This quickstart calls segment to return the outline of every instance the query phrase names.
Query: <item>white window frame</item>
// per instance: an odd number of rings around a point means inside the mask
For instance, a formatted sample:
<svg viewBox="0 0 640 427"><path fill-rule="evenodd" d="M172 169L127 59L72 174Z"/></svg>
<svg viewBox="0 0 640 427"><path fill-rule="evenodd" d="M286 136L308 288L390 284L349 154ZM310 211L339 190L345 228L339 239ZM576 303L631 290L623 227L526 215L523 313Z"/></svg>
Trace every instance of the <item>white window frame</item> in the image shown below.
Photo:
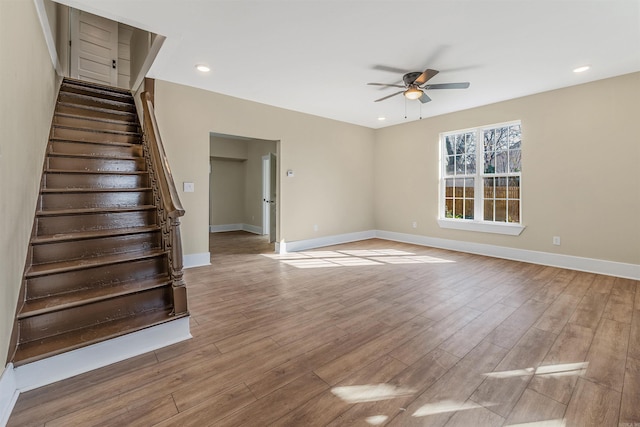
<svg viewBox="0 0 640 427"><path fill-rule="evenodd" d="M484 176L484 132L491 129L515 125L522 125L520 120L476 127L441 133L439 137L439 172L440 182L438 208L438 224L441 228L510 235L517 236L527 227L523 225L522 206L522 187L520 187L520 222L516 223L510 222L488 221L483 220L484 214L484 196L483 185L485 177L493 177L493 175ZM446 205L445 198L445 179L452 177L446 175L445 152L446 154L445 139L448 136L475 132L476 154L476 171L474 175L474 219L454 218L446 218L444 214ZM501 174L499 176L518 176L522 183L522 172ZM459 179L470 178L472 175L460 175Z"/></svg>

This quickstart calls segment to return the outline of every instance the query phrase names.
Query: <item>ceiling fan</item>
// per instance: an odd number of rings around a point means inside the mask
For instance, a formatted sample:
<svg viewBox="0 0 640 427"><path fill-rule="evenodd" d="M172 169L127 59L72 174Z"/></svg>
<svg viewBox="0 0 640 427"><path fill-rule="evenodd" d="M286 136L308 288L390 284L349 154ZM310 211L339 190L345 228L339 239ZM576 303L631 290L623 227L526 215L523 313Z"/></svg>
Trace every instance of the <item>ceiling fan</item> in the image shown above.
<svg viewBox="0 0 640 427"><path fill-rule="evenodd" d="M392 84L374 83L368 83L368 85L402 88L403 90L373 101L376 102L382 101L402 93L407 99L414 100L419 99L423 104L432 100L424 91L434 89L465 89L470 86L470 82L431 84L425 84L432 78L440 72L437 70L427 69L423 72L409 72L403 75L404 86Z"/></svg>

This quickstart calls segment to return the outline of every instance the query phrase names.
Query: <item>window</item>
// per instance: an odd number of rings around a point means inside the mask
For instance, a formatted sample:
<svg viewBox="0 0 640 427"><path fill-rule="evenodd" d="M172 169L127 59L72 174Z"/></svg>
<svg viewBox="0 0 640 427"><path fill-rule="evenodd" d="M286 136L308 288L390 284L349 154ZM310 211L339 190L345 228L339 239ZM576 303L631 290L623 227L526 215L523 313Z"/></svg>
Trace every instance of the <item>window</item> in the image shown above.
<svg viewBox="0 0 640 427"><path fill-rule="evenodd" d="M521 224L521 122L503 124L441 134L441 148L442 158L440 207L439 222L442 227L494 232L508 234L520 234L523 228Z"/></svg>

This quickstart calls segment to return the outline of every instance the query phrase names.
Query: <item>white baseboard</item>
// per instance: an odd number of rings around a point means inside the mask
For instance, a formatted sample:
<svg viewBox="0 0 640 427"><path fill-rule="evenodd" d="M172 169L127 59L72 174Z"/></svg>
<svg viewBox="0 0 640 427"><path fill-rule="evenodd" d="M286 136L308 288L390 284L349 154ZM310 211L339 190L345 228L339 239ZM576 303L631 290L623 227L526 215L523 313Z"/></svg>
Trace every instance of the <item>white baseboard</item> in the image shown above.
<svg viewBox="0 0 640 427"><path fill-rule="evenodd" d="M360 232L289 242L276 242L276 252L283 254L289 252L294 252L374 238L401 242L493 257L575 270L632 279L640 281L640 265L566 255L476 243L379 230L371 230Z"/></svg>
<svg viewBox="0 0 640 427"><path fill-rule="evenodd" d="M15 378L13 365L9 363L0 376L0 427L6 426L14 406L18 398L19 394L16 383Z"/></svg>
<svg viewBox="0 0 640 427"><path fill-rule="evenodd" d="M281 253L294 252L311 249L358 241L375 238L376 234L375 230L370 230L368 231L364 231L316 238L312 239L288 242L281 242L276 246L277 252Z"/></svg>
<svg viewBox="0 0 640 427"><path fill-rule="evenodd" d="M211 264L210 259L210 252L202 252L204 253L188 254L183 254L183 268L190 268L194 267L210 265Z"/></svg>
<svg viewBox="0 0 640 427"><path fill-rule="evenodd" d="M259 226L252 225L252 224L239 223L237 224L209 225L209 232L212 233L224 232L235 231L244 231L260 235L263 235L263 228Z"/></svg>
<svg viewBox="0 0 640 427"><path fill-rule="evenodd" d="M182 318L92 345L18 367L13 369L16 391L24 392L102 367L191 338L189 327L189 317Z"/></svg>
<svg viewBox="0 0 640 427"><path fill-rule="evenodd" d="M640 265L624 263L559 254L513 248L491 245L408 234L377 230L375 233L378 238L387 240L396 241L481 255L568 269L632 279L640 281Z"/></svg>
<svg viewBox="0 0 640 427"><path fill-rule="evenodd" d="M238 223L239 224L230 224L214 225L210 225L209 228L210 233L224 232L235 231L241 231L242 229L242 224Z"/></svg>

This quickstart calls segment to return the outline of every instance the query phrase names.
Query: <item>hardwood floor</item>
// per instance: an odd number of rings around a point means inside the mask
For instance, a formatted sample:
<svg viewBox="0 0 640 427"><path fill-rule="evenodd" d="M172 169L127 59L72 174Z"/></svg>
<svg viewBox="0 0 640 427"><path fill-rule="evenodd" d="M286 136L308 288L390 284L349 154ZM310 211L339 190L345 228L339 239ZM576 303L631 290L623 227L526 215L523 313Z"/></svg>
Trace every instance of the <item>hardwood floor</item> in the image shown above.
<svg viewBox="0 0 640 427"><path fill-rule="evenodd" d="M372 240L280 256L260 237L241 232L211 234L212 265L186 270L193 339L20 395L8 426L321 426L364 425L504 426L547 421L546 426L640 426L640 289L635 281L471 255L380 240Z"/></svg>

